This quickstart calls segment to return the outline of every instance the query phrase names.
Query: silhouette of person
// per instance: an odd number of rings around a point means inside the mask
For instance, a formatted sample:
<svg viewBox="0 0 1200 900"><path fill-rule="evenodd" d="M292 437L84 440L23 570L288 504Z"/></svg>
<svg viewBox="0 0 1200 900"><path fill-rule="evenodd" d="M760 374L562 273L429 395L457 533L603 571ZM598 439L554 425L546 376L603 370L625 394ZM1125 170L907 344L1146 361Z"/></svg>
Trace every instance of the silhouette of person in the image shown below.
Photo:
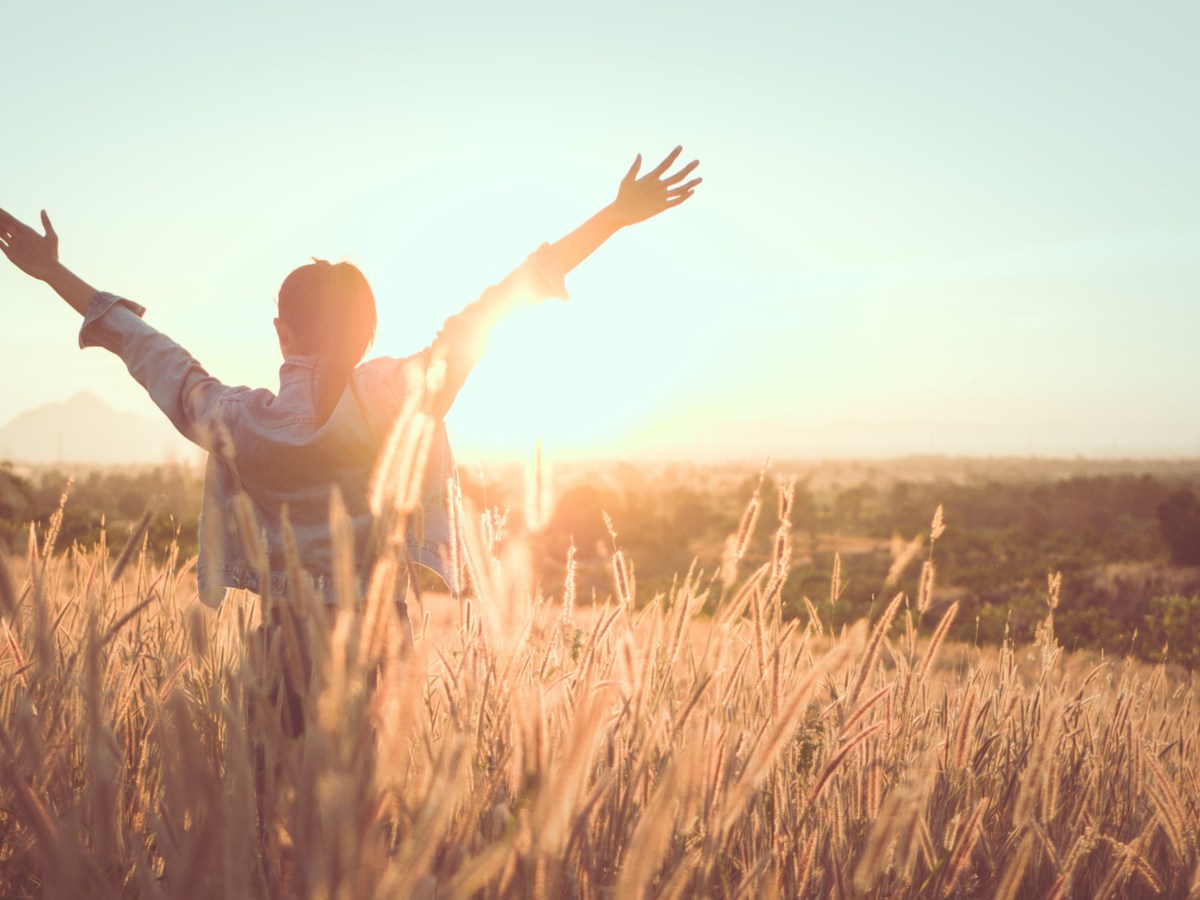
<svg viewBox="0 0 1200 900"><path fill-rule="evenodd" d="M275 324L283 360L278 391L225 385L208 373L183 347L143 321L144 307L126 298L97 290L59 262L59 239L45 211L41 211L43 234L0 209L0 251L23 272L46 283L83 317L79 345L103 347L120 356L133 376L183 435L208 451L197 570L201 600L218 607L229 587L281 598L288 596L286 540L292 535L304 569L328 595L334 568L330 500L339 493L352 526L360 588L369 574L371 531L376 518L368 494L379 451L413 391L423 390L434 422L422 492L423 530L405 537L405 559L435 570L454 591L460 588L449 565L450 526L446 506L447 482L455 473L443 418L480 355L491 326L518 306L567 295L564 277L619 230L657 215L691 198L701 178L689 178L698 161L673 169L681 151L678 146L652 170L640 175L640 154L621 180L614 200L560 240L537 249L523 264L448 321L428 347L406 359L381 357L361 362L375 337L376 303L367 279L354 265L317 260L291 272L280 286ZM266 567L257 548L244 546L244 528L237 527L239 495L248 498L255 532L263 537ZM397 597L403 628L411 642L403 596Z"/></svg>

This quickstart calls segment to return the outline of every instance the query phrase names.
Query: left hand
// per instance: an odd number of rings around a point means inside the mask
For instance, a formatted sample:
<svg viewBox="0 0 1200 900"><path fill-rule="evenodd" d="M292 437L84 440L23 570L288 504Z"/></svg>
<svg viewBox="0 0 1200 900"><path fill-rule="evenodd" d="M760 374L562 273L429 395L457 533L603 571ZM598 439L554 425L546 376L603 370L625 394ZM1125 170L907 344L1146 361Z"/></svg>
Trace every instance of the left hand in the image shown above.
<svg viewBox="0 0 1200 900"><path fill-rule="evenodd" d="M698 161L691 162L673 174L665 175L682 151L682 146L675 148L661 163L641 178L637 178L642 159L639 153L620 185L617 197L608 209L623 226L643 221L687 200L702 181L699 177L680 184L698 165Z"/></svg>
<svg viewBox="0 0 1200 900"><path fill-rule="evenodd" d="M14 265L32 277L45 281L58 264L58 238L44 209L41 213L41 219L45 232L44 236L0 208L0 249Z"/></svg>

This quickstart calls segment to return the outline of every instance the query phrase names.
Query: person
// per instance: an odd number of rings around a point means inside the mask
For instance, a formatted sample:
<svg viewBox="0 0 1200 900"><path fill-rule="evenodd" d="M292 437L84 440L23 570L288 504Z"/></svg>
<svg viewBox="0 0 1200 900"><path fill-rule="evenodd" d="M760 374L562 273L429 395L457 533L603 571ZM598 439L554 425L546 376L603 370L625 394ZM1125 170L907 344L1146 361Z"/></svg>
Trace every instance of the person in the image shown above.
<svg viewBox="0 0 1200 900"><path fill-rule="evenodd" d="M231 587L277 598L287 598L287 542L291 538L304 568L328 594L335 567L330 505L335 492L341 496L353 532L357 573L361 585L369 575L372 527L377 518L369 498L372 473L392 426L413 391L429 386L425 373L435 365L441 376L426 402L434 424L420 501L423 528L409 530L402 544L406 559L434 570L455 591L459 586L449 564L451 535L445 494L455 470L443 419L481 354L491 326L516 307L567 295L564 277L620 230L659 214L690 199L701 178L690 178L699 161L673 169L683 148L677 146L661 163L642 175L640 153L621 181L614 200L559 241L541 246L519 267L447 322L430 345L412 357L362 360L374 340L376 303L366 278L354 265L316 260L291 272L280 286L275 324L283 360L278 391L225 385L207 372L185 349L144 321L144 306L92 287L58 260L59 239L44 209L41 214L43 234L0 209L0 251L23 272L46 283L83 317L79 346L100 346L116 354L180 433L209 452L204 484L197 574L201 601L216 608ZM249 531L266 538L264 549L246 546ZM403 597L397 598L403 629L412 641ZM237 526L247 498L254 522Z"/></svg>

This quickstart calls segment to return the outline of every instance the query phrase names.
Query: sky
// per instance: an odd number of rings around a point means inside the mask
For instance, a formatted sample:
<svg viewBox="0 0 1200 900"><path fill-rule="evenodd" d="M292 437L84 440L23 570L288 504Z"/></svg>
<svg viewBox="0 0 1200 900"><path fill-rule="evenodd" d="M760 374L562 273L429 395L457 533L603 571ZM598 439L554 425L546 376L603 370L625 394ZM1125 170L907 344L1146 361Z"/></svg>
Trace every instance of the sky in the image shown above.
<svg viewBox="0 0 1200 900"><path fill-rule="evenodd" d="M381 308L376 353L404 357L543 242L556 240L610 201L634 154L655 160L680 143L705 180L689 203L617 235L567 279L572 299L521 311L502 324L447 420L460 457L526 453L540 438L557 455L718 459L929 454L1200 456L1200 169L1200 119L1195 115L1200 5L1156 2L851 3L345 3L4 4L0 51L8 79L0 112L0 207L32 223L46 207L61 238L61 259L94 286L144 303L148 318L227 383L275 387L280 359L271 320L281 279L312 256L353 261L369 276ZM156 412L111 354L77 348L78 316L48 290L0 260L0 425L24 410L90 389L121 410Z"/></svg>

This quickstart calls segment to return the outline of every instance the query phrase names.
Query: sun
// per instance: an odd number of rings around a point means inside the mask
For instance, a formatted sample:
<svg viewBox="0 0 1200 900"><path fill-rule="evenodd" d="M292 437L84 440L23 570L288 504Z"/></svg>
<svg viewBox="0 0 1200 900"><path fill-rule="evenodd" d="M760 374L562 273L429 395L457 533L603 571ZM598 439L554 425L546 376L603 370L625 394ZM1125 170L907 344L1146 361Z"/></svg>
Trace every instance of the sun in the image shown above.
<svg viewBox="0 0 1200 900"><path fill-rule="evenodd" d="M540 441L555 455L584 456L613 456L630 450L628 442L655 414L654 392L646 387L636 370L610 350L621 346L620 322L589 318L586 329L572 321L569 309L549 304L500 323L492 334L486 354L468 380L447 419L456 448L490 456L525 455Z"/></svg>

